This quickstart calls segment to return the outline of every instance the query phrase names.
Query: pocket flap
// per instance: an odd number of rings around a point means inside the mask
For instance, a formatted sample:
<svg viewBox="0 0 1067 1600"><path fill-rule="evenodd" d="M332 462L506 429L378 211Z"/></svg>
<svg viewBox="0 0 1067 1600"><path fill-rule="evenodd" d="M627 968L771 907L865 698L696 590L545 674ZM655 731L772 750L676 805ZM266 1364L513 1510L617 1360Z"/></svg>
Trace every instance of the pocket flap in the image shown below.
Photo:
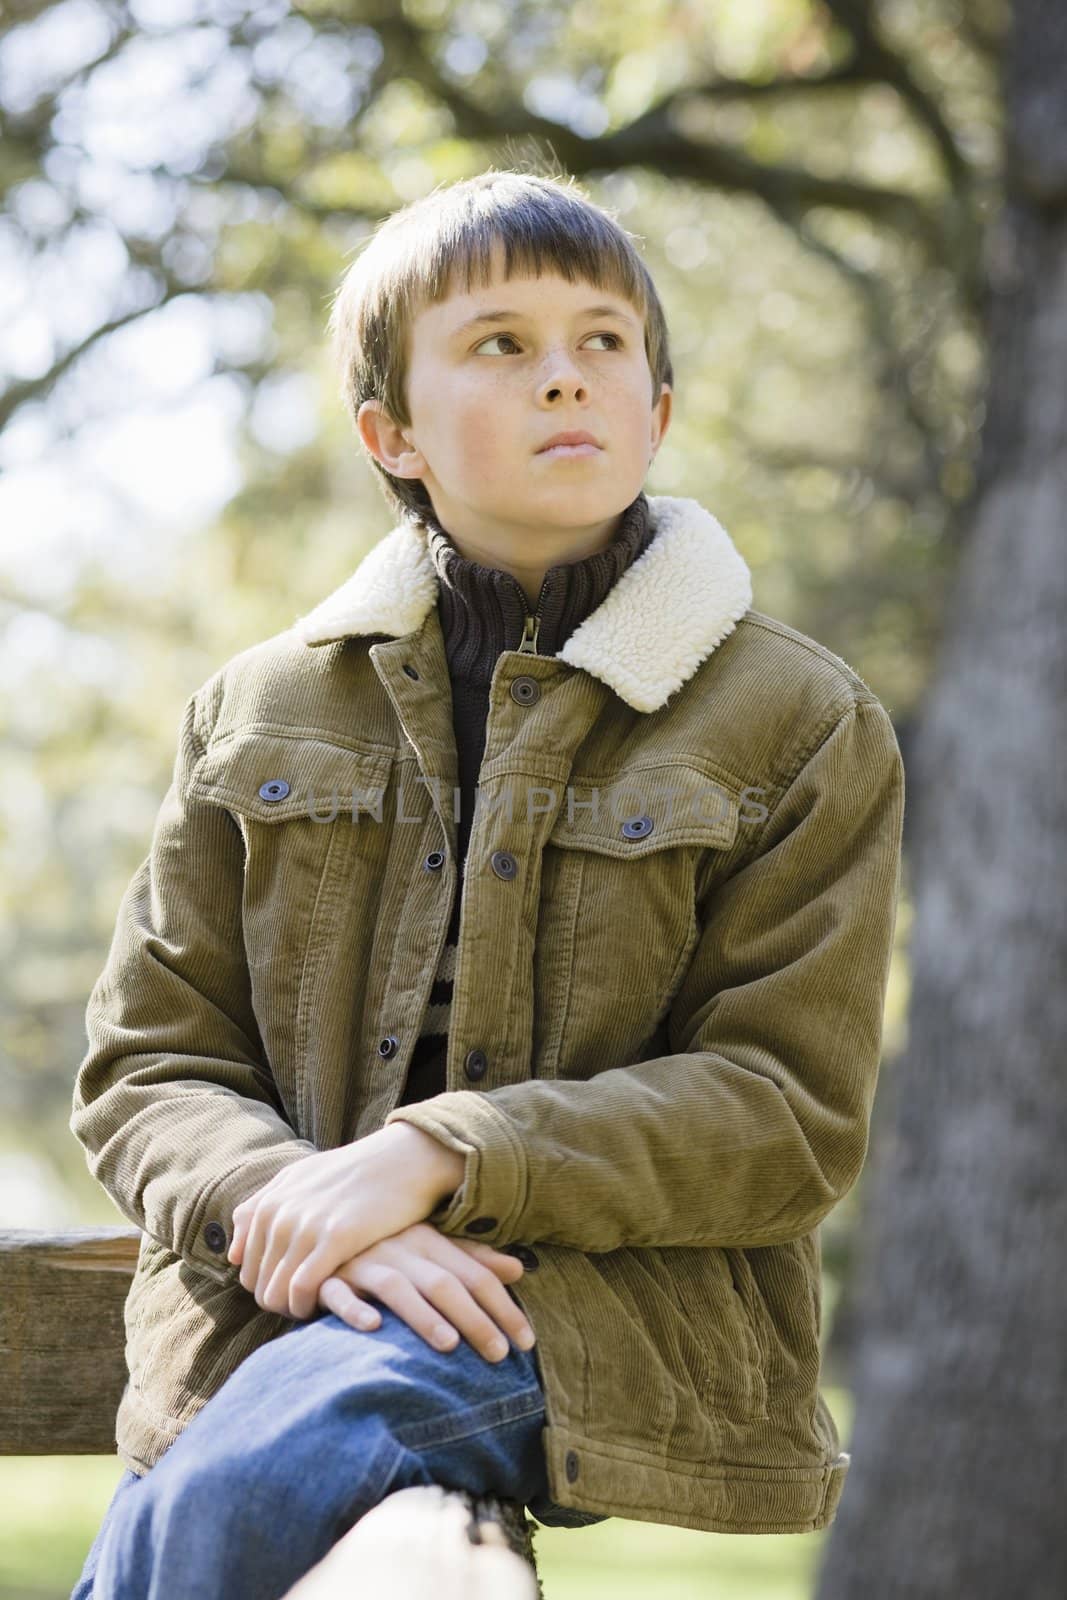
<svg viewBox="0 0 1067 1600"><path fill-rule="evenodd" d="M345 813L351 818L354 803L362 814L372 814L383 802L395 756L387 751L344 747L294 731L290 734L244 729L213 742L196 764L189 780L192 797L216 804L243 817L268 824L302 817L325 822Z"/></svg>
<svg viewBox="0 0 1067 1600"><path fill-rule="evenodd" d="M677 764L665 764L597 783L573 778L549 838L552 845L598 853L624 859L640 857L670 846L687 845L725 849L733 844L738 834L740 795L699 769Z"/></svg>

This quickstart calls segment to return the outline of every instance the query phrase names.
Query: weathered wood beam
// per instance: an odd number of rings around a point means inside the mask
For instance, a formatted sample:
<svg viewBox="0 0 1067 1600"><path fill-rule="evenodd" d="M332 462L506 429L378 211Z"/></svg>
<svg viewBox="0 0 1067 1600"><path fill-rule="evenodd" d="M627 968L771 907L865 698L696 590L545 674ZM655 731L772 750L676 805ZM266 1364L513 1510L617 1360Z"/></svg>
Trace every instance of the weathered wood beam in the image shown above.
<svg viewBox="0 0 1067 1600"><path fill-rule="evenodd" d="M123 1311L138 1256L141 1233L133 1227L105 1227L49 1233L25 1230L0 1230L0 1454L116 1454L114 1420L127 1376Z"/></svg>

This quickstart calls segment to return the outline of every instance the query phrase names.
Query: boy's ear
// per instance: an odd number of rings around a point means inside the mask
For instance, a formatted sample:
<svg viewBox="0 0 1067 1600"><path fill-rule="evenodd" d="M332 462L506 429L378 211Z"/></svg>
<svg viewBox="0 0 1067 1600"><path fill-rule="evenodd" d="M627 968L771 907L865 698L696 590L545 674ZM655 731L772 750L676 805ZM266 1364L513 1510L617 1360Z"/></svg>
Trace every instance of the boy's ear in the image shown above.
<svg viewBox="0 0 1067 1600"><path fill-rule="evenodd" d="M368 399L361 404L356 419L356 426L366 449L393 476L419 478L426 471L426 462L420 451L410 443L405 433L377 399Z"/></svg>
<svg viewBox="0 0 1067 1600"><path fill-rule="evenodd" d="M670 385L663 383L661 387L661 394L653 409L651 444L651 454L653 458L657 452L670 423L672 411L673 393Z"/></svg>

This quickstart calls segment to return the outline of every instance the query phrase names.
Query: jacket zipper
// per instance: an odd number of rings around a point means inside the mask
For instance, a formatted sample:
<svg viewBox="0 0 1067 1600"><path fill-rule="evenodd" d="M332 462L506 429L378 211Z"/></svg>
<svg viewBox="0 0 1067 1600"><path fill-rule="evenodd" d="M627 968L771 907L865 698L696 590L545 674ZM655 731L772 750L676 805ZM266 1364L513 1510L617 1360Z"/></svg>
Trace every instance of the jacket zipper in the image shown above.
<svg viewBox="0 0 1067 1600"><path fill-rule="evenodd" d="M546 576L542 583L535 614L526 616L524 620L524 629L522 638L517 648L519 653L538 653L537 645L541 621L541 603L544 597L545 589L548 581Z"/></svg>
<svg viewBox="0 0 1067 1600"><path fill-rule="evenodd" d="M527 615L525 619L523 636L518 648L519 653L537 653L537 642L540 626L540 620L539 615Z"/></svg>

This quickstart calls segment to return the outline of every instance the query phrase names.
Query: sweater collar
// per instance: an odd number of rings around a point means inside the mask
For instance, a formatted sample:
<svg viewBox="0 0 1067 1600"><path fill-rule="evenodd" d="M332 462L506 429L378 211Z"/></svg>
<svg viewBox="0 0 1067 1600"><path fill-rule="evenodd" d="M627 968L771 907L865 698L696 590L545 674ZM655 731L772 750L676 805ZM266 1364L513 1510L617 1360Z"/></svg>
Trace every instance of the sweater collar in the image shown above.
<svg viewBox="0 0 1067 1600"><path fill-rule="evenodd" d="M638 712L658 710L724 640L752 604L751 571L723 527L698 501L686 497L648 496L652 540L557 652L558 658L604 682ZM424 526L404 519L371 549L351 576L290 628L305 645L318 646L355 636L380 635L396 638L418 631L438 602L440 583Z"/></svg>
<svg viewBox="0 0 1067 1600"><path fill-rule="evenodd" d="M554 656L578 626L603 600L620 575L647 546L653 535L647 497L642 492L624 512L608 547L575 562L554 564L545 574L535 608L530 606L519 580L505 570L488 567L464 557L449 534L431 512L425 519L428 549L440 582L438 601L447 659L451 675L489 684L500 651L518 649L524 634L526 616L534 612L537 620L537 654Z"/></svg>

